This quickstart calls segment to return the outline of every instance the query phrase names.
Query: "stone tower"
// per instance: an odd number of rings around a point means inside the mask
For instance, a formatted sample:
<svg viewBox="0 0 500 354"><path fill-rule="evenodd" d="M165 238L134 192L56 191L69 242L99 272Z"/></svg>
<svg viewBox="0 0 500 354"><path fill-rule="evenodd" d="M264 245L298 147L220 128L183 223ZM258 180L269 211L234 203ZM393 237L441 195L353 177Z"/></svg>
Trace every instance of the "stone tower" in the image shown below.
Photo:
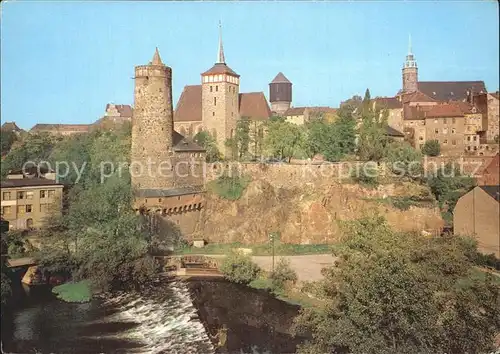
<svg viewBox="0 0 500 354"><path fill-rule="evenodd" d="M151 62L147 65L135 66L135 75L134 108L132 122L131 168L131 177L132 187L137 190L146 189L164 189L173 187L173 179L170 173L171 159L173 155L173 122L172 99L172 70L162 62L157 48Z"/></svg>
<svg viewBox="0 0 500 354"><path fill-rule="evenodd" d="M403 85L402 89L403 93L407 93L414 92L418 90L418 69L416 61L412 53L411 40L411 36L409 39L409 47L405 62L402 69L402 73Z"/></svg>
<svg viewBox="0 0 500 354"><path fill-rule="evenodd" d="M226 65L223 48L221 31L221 27L219 23L219 48L217 61L211 69L201 74L202 86L202 119L203 129L215 137L220 152L225 156L229 150L225 145L226 140L233 137L239 117L239 75Z"/></svg>
<svg viewBox="0 0 500 354"><path fill-rule="evenodd" d="M279 72L269 85L269 95L271 106L271 111L279 115L283 115L290 107L292 100L292 83L282 74L284 73Z"/></svg>

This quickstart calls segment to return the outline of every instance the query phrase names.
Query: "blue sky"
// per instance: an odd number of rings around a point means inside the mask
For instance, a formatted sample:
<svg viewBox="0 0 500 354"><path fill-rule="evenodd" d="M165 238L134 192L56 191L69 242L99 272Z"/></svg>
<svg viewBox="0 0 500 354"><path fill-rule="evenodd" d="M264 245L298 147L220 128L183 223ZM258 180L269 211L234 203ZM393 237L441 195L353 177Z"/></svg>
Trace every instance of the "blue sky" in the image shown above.
<svg viewBox="0 0 500 354"><path fill-rule="evenodd" d="M340 101L357 94L362 94L368 86L373 96L393 96L401 86L401 67L407 51L408 35L412 35L413 51L419 65L419 80L484 80L489 91L497 90L499 79L499 38L498 5L496 1L440 2L134 2L45 2L12 1L1 3L1 121L15 121L26 130L37 123L91 123L102 116L106 103L133 104L133 66L149 63L157 45L164 63L173 68L174 106L185 84L200 84L200 73L211 67L217 58L218 20L222 20L224 45L227 64L241 76L241 92L263 91L268 96L268 84L280 70L293 82L293 106L312 105L338 106Z"/></svg>

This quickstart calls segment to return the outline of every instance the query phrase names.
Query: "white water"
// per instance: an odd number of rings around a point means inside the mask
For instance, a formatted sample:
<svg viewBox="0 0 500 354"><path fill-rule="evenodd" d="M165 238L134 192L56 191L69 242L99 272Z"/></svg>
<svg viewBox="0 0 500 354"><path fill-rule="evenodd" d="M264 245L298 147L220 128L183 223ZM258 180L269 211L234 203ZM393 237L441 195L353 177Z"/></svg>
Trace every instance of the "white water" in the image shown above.
<svg viewBox="0 0 500 354"><path fill-rule="evenodd" d="M202 323L198 318L196 310L192 303L188 288L184 283L176 282L169 285L167 289L161 286L158 291L166 290L164 296L159 296L152 299L142 297L138 294L125 293L116 295L111 299L106 299L102 306L112 306L118 309L118 312L104 318L100 322L129 322L138 323L138 325L113 337L131 339L144 344L144 349L133 352L154 354L165 353L200 353L209 354L215 351Z"/></svg>

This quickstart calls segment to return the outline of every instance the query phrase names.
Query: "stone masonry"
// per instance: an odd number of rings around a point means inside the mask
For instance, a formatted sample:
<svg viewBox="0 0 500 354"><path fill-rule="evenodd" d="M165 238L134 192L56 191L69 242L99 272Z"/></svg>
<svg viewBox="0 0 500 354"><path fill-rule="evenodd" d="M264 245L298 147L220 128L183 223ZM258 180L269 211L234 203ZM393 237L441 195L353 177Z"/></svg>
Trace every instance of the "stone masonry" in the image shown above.
<svg viewBox="0 0 500 354"><path fill-rule="evenodd" d="M134 95L135 101L133 116L131 160L132 184L133 188L141 189L150 188L168 188L173 187L173 181L162 169L171 169L173 126L172 95L172 70L162 63L157 49L152 61L149 65L136 66L135 71L135 91ZM147 171L147 163L151 164L151 173Z"/></svg>

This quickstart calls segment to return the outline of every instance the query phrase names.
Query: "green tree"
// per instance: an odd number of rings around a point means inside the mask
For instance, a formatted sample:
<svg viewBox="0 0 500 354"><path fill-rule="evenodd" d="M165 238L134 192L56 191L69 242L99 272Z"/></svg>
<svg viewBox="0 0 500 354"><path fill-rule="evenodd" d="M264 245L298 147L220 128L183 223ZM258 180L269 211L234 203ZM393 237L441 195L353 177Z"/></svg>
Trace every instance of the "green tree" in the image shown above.
<svg viewBox="0 0 500 354"><path fill-rule="evenodd" d="M287 122L275 121L273 122L269 122L267 126L267 134L265 137L265 146L271 155L279 157L283 159L287 158L289 162L296 152L303 146L304 136L302 129L297 125Z"/></svg>
<svg viewBox="0 0 500 354"><path fill-rule="evenodd" d="M364 114L368 113L371 109L371 97L369 89L368 88L365 90L365 94L362 103L362 108L363 114Z"/></svg>
<svg viewBox="0 0 500 354"><path fill-rule="evenodd" d="M494 337L500 325L499 286L488 273L480 278L473 276L475 269L467 257L466 250L457 238L424 238L415 233L401 234L394 232L381 217L371 217L344 224L342 228L344 233L340 243L335 247L336 265L324 270L325 278L320 289L326 304L320 311L305 308L296 320L296 332L312 332L312 339L299 348L299 353L330 353L339 351L353 353L484 353L491 349Z"/></svg>
<svg viewBox="0 0 500 354"><path fill-rule="evenodd" d="M206 162L213 162L221 160L221 155L218 149L215 139L208 133L204 131L201 131L194 136L194 141L201 146L206 150Z"/></svg>
<svg viewBox="0 0 500 354"><path fill-rule="evenodd" d="M3 155L9 152L10 149L13 143L17 140L17 136L15 132L11 131L4 130L0 130L0 134L1 154Z"/></svg>
<svg viewBox="0 0 500 354"><path fill-rule="evenodd" d="M237 144L238 152L238 158L240 159L244 157L244 156L248 154L251 140L250 133L250 126L251 120L247 117L242 117L237 123L236 128L235 139Z"/></svg>
<svg viewBox="0 0 500 354"><path fill-rule="evenodd" d="M439 156L440 154L440 145L438 140L428 140L430 141L426 141L422 148L422 153L428 156Z"/></svg>
<svg viewBox="0 0 500 354"><path fill-rule="evenodd" d="M413 179L417 179L423 177L422 157L421 153L413 148L412 146L407 143L403 143L394 141L389 144L387 154L386 160L391 171L395 175L399 177L408 177Z"/></svg>
<svg viewBox="0 0 500 354"><path fill-rule="evenodd" d="M248 284L252 281L256 279L260 272L260 268L254 263L252 262L251 257L235 252L226 256L223 261L221 265L220 270L226 279L232 282L243 284Z"/></svg>
<svg viewBox="0 0 500 354"><path fill-rule="evenodd" d="M390 141L386 134L387 118L388 113L385 109L382 113L382 117L380 119L380 112L368 109L363 111L361 122L359 129L358 151L358 155L362 160L379 161L385 157L387 153L387 147Z"/></svg>

